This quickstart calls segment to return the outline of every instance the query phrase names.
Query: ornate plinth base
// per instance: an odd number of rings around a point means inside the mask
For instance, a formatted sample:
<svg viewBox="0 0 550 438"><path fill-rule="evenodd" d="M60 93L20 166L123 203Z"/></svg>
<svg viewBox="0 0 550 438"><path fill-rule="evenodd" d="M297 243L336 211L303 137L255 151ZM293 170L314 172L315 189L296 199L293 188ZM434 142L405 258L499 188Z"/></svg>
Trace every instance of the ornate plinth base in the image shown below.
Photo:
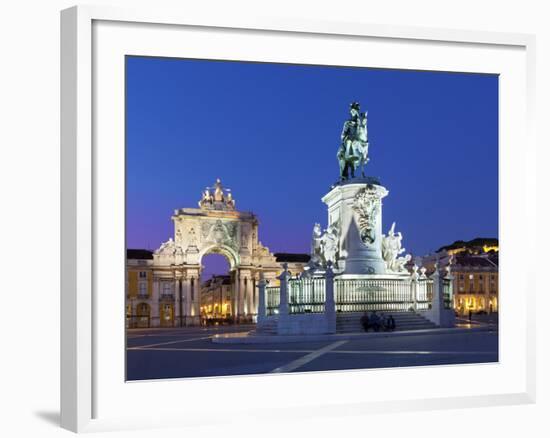
<svg viewBox="0 0 550 438"><path fill-rule="evenodd" d="M336 257L336 271L341 274L386 274L386 269L381 250L382 234L382 204L381 199L388 194L387 189L381 185L377 179L370 177L365 177L339 182L321 199L328 205L328 225L338 228L338 247Z"/></svg>

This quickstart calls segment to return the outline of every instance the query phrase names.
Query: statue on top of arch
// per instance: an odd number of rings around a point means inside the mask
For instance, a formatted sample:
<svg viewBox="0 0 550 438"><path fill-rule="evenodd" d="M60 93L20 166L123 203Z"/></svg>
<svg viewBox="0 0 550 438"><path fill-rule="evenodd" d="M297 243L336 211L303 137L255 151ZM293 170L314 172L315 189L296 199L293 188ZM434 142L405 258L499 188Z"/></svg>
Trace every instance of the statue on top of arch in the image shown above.
<svg viewBox="0 0 550 438"><path fill-rule="evenodd" d="M218 177L213 188L207 187L203 193L201 199L198 204L200 208L211 210L235 210L235 201L232 196L230 189L225 189L222 185L221 181Z"/></svg>

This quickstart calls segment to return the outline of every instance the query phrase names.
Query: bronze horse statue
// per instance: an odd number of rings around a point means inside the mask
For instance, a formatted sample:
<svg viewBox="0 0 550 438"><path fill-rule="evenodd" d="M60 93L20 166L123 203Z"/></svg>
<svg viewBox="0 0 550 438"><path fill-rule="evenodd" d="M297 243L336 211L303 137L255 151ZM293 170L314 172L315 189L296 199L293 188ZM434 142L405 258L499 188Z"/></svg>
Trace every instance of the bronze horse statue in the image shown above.
<svg viewBox="0 0 550 438"><path fill-rule="evenodd" d="M355 102L350 105L350 118L344 124L341 136L341 143L337 153L340 169L340 178L343 180L355 178L355 173L358 168L361 168L362 176L365 176L364 171L364 167L368 161L368 146L369 146L367 134L367 113L360 113L359 103Z"/></svg>

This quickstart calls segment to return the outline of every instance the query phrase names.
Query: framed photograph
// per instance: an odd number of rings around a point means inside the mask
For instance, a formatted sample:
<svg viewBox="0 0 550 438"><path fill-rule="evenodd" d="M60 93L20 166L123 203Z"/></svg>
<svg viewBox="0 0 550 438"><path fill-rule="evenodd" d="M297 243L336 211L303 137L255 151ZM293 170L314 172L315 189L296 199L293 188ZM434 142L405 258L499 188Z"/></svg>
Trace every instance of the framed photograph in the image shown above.
<svg viewBox="0 0 550 438"><path fill-rule="evenodd" d="M534 37L526 35L253 17L223 17L78 6L61 12L62 225L61 426L76 432L202 424L211 420L213 394L230 395L232 403L216 411L216 423L230 422L234 417L266 418L275 410L288 418L424 409L528 403L534 402L534 269L520 257L535 246L535 148L532 131L534 83Z"/></svg>

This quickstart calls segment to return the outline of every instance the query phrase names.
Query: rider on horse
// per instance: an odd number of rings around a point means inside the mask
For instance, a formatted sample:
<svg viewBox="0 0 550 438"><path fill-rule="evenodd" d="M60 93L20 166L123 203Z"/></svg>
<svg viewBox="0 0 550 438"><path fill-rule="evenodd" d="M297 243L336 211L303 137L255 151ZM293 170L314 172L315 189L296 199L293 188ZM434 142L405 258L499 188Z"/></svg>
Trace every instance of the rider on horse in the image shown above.
<svg viewBox="0 0 550 438"><path fill-rule="evenodd" d="M367 126L367 115L364 113L360 113L360 106L358 102L353 102L350 106L350 119L345 122L342 132L341 137L342 142L338 151L337 156L340 166L340 176L342 180L347 179L354 178L357 167L361 166L364 177L364 171L363 167L368 161L367 155L368 151Z"/></svg>

